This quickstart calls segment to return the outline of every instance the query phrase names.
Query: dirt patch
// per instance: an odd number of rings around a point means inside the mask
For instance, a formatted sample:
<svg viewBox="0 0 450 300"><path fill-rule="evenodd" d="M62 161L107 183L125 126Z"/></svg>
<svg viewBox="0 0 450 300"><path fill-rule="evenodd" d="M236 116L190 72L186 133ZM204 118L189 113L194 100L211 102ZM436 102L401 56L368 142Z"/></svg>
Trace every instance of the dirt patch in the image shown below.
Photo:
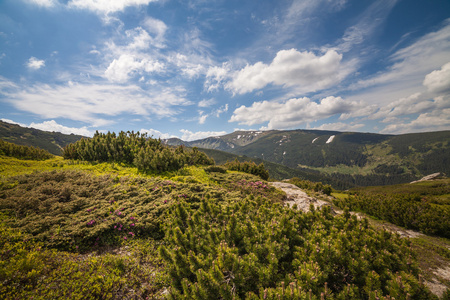
<svg viewBox="0 0 450 300"><path fill-rule="evenodd" d="M432 282L428 281L424 281L424 283L430 290L433 294L439 297L442 297L447 288L446 286L437 281L433 279L433 281Z"/></svg>

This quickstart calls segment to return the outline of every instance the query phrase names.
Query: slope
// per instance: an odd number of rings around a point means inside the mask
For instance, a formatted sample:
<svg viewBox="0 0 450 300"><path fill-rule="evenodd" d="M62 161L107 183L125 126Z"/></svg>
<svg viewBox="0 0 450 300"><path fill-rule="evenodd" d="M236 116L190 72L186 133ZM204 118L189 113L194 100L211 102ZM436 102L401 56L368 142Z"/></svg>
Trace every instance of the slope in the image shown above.
<svg viewBox="0 0 450 300"><path fill-rule="evenodd" d="M75 142L83 138L79 135L68 135L57 132L48 132L36 129L21 127L21 126L0 121L0 139L19 145L38 147L47 151L55 155L61 155L61 149L67 145Z"/></svg>

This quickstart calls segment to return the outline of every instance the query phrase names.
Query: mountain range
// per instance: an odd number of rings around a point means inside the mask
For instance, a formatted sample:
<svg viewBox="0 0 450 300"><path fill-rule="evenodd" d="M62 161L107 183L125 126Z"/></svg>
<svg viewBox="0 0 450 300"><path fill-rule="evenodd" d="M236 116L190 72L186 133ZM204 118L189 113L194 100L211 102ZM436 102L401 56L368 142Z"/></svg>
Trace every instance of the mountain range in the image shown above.
<svg viewBox="0 0 450 300"><path fill-rule="evenodd" d="M213 137L188 142L173 138L165 140L168 145L184 145L190 147L219 150L253 159L259 159L276 164L280 164L292 169L309 173L318 173L332 180L344 181L351 185L378 185L408 182L432 173L438 172L450 174L450 131L446 131L392 135L369 133L345 132L313 130L273 130L269 131L238 131L223 136ZM214 153L210 153L212 157L216 159Z"/></svg>

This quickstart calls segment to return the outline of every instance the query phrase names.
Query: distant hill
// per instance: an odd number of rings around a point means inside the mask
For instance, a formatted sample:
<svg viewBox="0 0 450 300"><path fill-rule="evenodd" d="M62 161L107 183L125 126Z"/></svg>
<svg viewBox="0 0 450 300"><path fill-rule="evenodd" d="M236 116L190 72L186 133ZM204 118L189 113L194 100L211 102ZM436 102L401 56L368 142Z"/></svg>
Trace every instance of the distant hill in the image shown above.
<svg viewBox="0 0 450 300"><path fill-rule="evenodd" d="M228 161L233 161L237 159L241 162L252 161L258 164L263 163L265 167L269 172L270 178L277 180L282 180L297 177L303 180L307 180L329 184L336 188L347 188L354 187L354 184L348 184L332 177L314 170L308 169L295 169L287 167L283 165L271 162L265 161L259 158L254 158L243 155L239 155L219 150L199 148L199 150L203 152L215 160L216 164L221 165L225 164Z"/></svg>
<svg viewBox="0 0 450 300"><path fill-rule="evenodd" d="M73 143L81 139L83 136L70 134L72 135L63 134L58 132L49 132L31 128L26 128L21 126L0 121L0 139L19 145L38 147L47 151L55 155L61 155L61 149L68 144Z"/></svg>
<svg viewBox="0 0 450 300"><path fill-rule="evenodd" d="M434 172L442 172L450 175L450 131L406 134L400 135L311 130L293 130L283 131L274 130L270 131L238 131L227 135L188 142L176 139L176 145L183 144L187 146L220 150L247 157L256 158L286 166L292 169L306 171L315 171L351 185L379 185L403 183L411 181ZM165 140L167 144L175 144L173 140Z"/></svg>

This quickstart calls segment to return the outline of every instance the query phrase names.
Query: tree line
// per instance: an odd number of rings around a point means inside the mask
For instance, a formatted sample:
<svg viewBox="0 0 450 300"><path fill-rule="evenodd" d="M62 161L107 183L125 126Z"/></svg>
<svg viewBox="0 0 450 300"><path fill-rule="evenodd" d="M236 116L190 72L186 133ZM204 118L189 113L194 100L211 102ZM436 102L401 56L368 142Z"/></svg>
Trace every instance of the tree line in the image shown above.
<svg viewBox="0 0 450 300"><path fill-rule="evenodd" d="M174 171L179 169L186 165L213 165L215 161L195 148L189 150L182 146L175 148L168 147L162 143L160 139L149 138L146 134L142 134L138 132L126 132L122 131L118 134L112 133L100 133L97 131L92 138L86 139L84 138L72 144L67 145L63 150L63 157L67 159L80 160L94 162L116 162L137 167L139 171L146 172L157 172Z"/></svg>

